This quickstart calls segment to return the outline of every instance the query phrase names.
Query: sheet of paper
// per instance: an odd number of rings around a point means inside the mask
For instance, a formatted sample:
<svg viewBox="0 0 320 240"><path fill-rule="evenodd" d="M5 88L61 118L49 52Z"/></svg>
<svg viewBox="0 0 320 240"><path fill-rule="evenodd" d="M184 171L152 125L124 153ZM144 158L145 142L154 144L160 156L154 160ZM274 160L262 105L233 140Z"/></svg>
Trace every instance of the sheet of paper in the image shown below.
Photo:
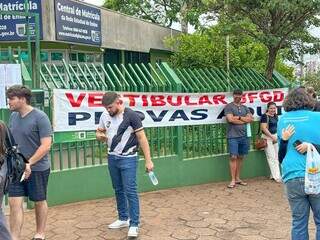
<svg viewBox="0 0 320 240"><path fill-rule="evenodd" d="M5 66L4 64L0 64L0 109L2 108L6 108L6 104L5 89L5 83L6 81L5 76L6 78L5 70Z"/></svg>
<svg viewBox="0 0 320 240"><path fill-rule="evenodd" d="M5 93L7 88L13 85L19 84L23 84L22 83L21 66L18 64L0 64L0 108L7 108L7 105Z"/></svg>
<svg viewBox="0 0 320 240"><path fill-rule="evenodd" d="M22 82L21 68L20 64L7 64L5 65L6 71L6 87L9 87L13 85L20 84L21 86Z"/></svg>

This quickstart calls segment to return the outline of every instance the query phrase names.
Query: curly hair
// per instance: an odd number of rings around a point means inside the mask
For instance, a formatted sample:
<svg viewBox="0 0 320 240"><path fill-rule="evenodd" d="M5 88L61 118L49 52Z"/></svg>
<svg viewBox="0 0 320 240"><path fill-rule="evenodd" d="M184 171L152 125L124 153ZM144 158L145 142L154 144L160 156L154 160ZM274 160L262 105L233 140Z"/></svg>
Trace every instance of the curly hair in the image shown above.
<svg viewBox="0 0 320 240"><path fill-rule="evenodd" d="M313 109L315 105L315 100L306 92L305 88L302 88L301 87L291 90L285 99L283 105L284 109L286 112L300 110L313 110Z"/></svg>

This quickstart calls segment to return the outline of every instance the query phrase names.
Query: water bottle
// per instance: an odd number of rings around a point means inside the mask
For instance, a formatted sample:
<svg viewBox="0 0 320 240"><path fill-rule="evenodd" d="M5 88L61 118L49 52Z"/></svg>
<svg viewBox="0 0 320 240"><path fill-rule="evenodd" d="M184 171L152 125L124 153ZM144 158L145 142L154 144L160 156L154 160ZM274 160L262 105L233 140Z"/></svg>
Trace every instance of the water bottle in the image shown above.
<svg viewBox="0 0 320 240"><path fill-rule="evenodd" d="M247 137L251 137L252 135L251 127L250 123L247 123L246 125Z"/></svg>
<svg viewBox="0 0 320 240"><path fill-rule="evenodd" d="M157 185L158 184L158 180L155 175L153 171L150 171L148 174L148 175L150 179L153 184L153 185Z"/></svg>

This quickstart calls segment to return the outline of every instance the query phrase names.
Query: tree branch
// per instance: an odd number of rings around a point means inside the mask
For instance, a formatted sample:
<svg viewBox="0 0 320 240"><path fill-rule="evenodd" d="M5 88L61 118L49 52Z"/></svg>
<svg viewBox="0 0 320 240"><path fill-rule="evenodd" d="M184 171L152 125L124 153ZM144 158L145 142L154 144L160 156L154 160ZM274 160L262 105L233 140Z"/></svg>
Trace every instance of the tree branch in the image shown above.
<svg viewBox="0 0 320 240"><path fill-rule="evenodd" d="M290 33L292 33L295 29L296 27L300 25L302 21L304 21L307 16L309 15L307 14L311 14L313 13L312 9L307 10L303 15L302 15L298 18L297 19L292 26L283 36L279 42L279 48L281 48L282 43L286 40Z"/></svg>

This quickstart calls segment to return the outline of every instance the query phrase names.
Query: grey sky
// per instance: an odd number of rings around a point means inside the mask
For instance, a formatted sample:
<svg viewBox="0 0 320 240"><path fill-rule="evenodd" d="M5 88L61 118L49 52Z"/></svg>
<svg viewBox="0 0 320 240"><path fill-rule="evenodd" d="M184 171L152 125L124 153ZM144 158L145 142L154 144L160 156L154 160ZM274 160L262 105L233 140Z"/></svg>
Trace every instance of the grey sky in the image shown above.
<svg viewBox="0 0 320 240"><path fill-rule="evenodd" d="M104 2L104 0L84 0L85 2L96 5L101 6Z"/></svg>

